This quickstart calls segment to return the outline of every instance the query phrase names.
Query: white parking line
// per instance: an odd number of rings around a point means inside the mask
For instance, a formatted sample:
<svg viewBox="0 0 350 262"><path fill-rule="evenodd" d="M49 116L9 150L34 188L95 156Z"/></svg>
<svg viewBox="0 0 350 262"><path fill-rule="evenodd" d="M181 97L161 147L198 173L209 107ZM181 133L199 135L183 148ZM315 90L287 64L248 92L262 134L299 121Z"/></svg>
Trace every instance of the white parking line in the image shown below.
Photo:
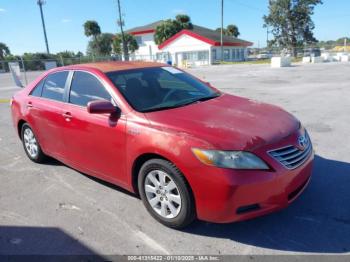
<svg viewBox="0 0 350 262"><path fill-rule="evenodd" d="M159 244L154 240L144 233L140 231L136 232L135 231L136 236L140 239L147 245L151 248L155 250L164 254L169 255L170 253L164 247Z"/></svg>

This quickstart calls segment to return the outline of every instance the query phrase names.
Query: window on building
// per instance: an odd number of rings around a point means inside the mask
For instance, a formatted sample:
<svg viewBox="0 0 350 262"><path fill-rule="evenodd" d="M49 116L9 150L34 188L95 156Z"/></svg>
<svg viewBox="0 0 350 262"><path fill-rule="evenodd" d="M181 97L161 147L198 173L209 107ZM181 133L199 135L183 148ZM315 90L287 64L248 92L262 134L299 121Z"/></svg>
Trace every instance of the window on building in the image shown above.
<svg viewBox="0 0 350 262"><path fill-rule="evenodd" d="M236 60L236 49L232 49L232 60Z"/></svg>
<svg viewBox="0 0 350 262"><path fill-rule="evenodd" d="M100 81L92 75L88 73L77 71L79 72L75 72L73 77L70 91L69 102L76 105L83 106L87 106L88 102L96 100L103 100L112 101L112 98Z"/></svg>
<svg viewBox="0 0 350 262"><path fill-rule="evenodd" d="M142 36L135 36L136 41L139 46L141 46L143 44L142 41Z"/></svg>
<svg viewBox="0 0 350 262"><path fill-rule="evenodd" d="M218 50L214 49L212 51L212 58L213 60L217 60L217 51Z"/></svg>
<svg viewBox="0 0 350 262"><path fill-rule="evenodd" d="M156 59L159 60L166 61L170 59L170 57L168 53L166 52L159 52L157 53L156 54Z"/></svg>
<svg viewBox="0 0 350 262"><path fill-rule="evenodd" d="M207 61L209 58L209 52L207 51L199 51L198 54L198 60L203 61Z"/></svg>
<svg viewBox="0 0 350 262"><path fill-rule="evenodd" d="M53 73L46 77L45 84L44 84L42 92L42 97L43 97L58 101L63 101L64 96L65 84L67 79L68 73L68 71L63 71L61 72Z"/></svg>
<svg viewBox="0 0 350 262"><path fill-rule="evenodd" d="M245 56L244 51L246 50L242 49L241 50L241 59L244 60L245 58Z"/></svg>
<svg viewBox="0 0 350 262"><path fill-rule="evenodd" d="M241 57L240 54L241 56L240 49L236 49L236 60L241 60Z"/></svg>
<svg viewBox="0 0 350 262"><path fill-rule="evenodd" d="M225 49L223 50L224 54L223 52L224 55L223 56L224 60L230 60L230 50L229 49Z"/></svg>
<svg viewBox="0 0 350 262"><path fill-rule="evenodd" d="M209 56L209 52L207 51L195 51L191 52L183 52L183 58L184 60L193 61L199 61L208 60Z"/></svg>

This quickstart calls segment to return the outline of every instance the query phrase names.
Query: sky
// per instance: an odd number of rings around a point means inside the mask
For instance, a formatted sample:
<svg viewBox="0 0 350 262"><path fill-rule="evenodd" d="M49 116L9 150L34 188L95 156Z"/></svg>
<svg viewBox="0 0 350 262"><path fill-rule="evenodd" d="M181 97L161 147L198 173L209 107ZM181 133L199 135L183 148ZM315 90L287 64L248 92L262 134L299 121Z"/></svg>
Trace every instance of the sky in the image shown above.
<svg viewBox="0 0 350 262"><path fill-rule="evenodd" d="M47 0L43 7L50 49L51 53L67 50L76 52L80 51L85 52L88 40L83 31L83 23L87 20L96 20L100 25L102 32L114 33L119 32L116 22L117 18L117 0ZM162 19L174 18L178 13L185 13L189 15L193 23L199 25L214 29L220 26L220 0L120 0L126 29L147 24ZM45 45L39 8L35 0L0 0L0 42L7 44L13 54L21 55L25 52L45 52ZM266 31L263 27L262 15L267 14L268 0L224 0L224 25L231 24L237 24L241 33L240 38L253 42L255 47L262 47L266 45ZM324 4L317 6L313 17L316 27L314 32L317 40L334 40L345 36L350 37L350 0L323 0Z"/></svg>

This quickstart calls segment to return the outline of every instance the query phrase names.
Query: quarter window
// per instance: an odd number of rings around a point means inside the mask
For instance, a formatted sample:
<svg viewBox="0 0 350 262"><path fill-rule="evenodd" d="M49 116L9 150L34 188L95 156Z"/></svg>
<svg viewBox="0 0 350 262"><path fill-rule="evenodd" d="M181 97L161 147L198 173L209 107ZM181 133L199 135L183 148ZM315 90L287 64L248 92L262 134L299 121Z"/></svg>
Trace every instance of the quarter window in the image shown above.
<svg viewBox="0 0 350 262"><path fill-rule="evenodd" d="M75 72L72 80L69 98L69 102L76 105L83 106L87 106L88 102L96 100L105 100L113 102L111 95L108 93L102 84L97 78L92 75L88 73L78 71Z"/></svg>
<svg viewBox="0 0 350 262"><path fill-rule="evenodd" d="M43 87L45 80L46 79L44 79L40 81L32 91L30 95L32 96L39 97L41 96Z"/></svg>
<svg viewBox="0 0 350 262"><path fill-rule="evenodd" d="M64 97L65 84L67 79L68 73L68 71L63 71L61 72L53 73L48 76L47 77L44 84L42 92L42 97L43 97L58 101L63 101Z"/></svg>

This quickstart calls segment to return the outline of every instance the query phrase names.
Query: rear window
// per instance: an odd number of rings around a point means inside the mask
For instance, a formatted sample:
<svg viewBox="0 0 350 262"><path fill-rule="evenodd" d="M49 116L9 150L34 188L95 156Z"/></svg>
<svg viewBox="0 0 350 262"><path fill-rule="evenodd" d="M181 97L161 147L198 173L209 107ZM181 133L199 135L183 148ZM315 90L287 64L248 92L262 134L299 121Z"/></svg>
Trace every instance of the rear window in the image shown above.
<svg viewBox="0 0 350 262"><path fill-rule="evenodd" d="M44 83L42 93L42 97L58 101L63 101L64 98L64 94L65 86L68 74L68 71L63 71L61 72L53 73L47 76Z"/></svg>

